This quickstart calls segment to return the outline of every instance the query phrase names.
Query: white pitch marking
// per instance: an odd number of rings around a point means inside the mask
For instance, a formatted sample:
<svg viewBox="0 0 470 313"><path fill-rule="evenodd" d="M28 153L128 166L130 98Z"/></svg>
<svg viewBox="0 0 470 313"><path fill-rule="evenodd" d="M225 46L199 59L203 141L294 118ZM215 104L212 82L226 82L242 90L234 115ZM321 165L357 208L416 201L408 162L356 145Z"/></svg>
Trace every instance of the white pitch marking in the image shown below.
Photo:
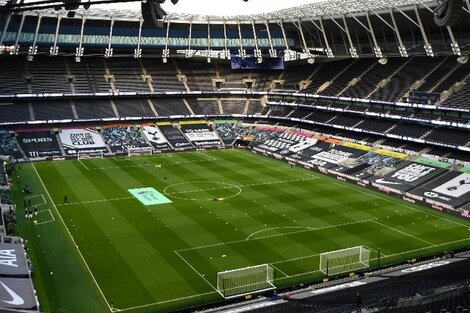
<svg viewBox="0 0 470 313"><path fill-rule="evenodd" d="M117 201L126 200L135 199L135 197L123 197L121 198L103 199L97 200L93 200L78 202L66 203L60 204L56 204L57 207L64 206L76 205L81 204L85 204L96 203L112 201Z"/></svg>
<svg viewBox="0 0 470 313"><path fill-rule="evenodd" d="M58 215L69 236L76 248L80 256L88 271L94 282L102 297L107 305L110 312L112 312L112 309L110 305L98 283L91 270L74 239L72 235L55 204L51 197L49 192L44 183L36 168L34 163L32 161L31 163L36 174L40 182L55 210L57 215Z"/></svg>
<svg viewBox="0 0 470 313"><path fill-rule="evenodd" d="M210 286L217 292L219 292L207 279L192 266L185 258L178 253L178 251L174 251L191 269L195 272Z"/></svg>
<svg viewBox="0 0 470 313"><path fill-rule="evenodd" d="M413 238L420 241L425 243L431 246L435 246L435 244L430 242L426 240L413 235L387 225L377 221L373 220L371 221L383 227L384 227L400 233Z"/></svg>

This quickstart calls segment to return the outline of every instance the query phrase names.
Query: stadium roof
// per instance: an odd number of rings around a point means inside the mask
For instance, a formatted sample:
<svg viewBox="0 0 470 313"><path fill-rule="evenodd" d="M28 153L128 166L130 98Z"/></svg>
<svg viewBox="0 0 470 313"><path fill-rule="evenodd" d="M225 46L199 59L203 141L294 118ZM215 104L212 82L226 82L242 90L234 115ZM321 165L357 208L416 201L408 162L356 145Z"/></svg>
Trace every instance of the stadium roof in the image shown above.
<svg viewBox="0 0 470 313"><path fill-rule="evenodd" d="M209 20L211 23L265 21L278 21L282 20L289 21L302 19L306 20L311 19L317 19L321 17L327 18L355 13L359 14L367 11L384 12L391 8L405 7L413 5L421 5L434 6L437 2L429 0L327 0L266 13L247 15L221 15L219 16L168 12L167 18L174 22L180 22L207 23ZM139 20L141 13L140 9L131 9L93 8L88 10L80 9L76 11L80 15L85 15L89 18L94 19L109 19L113 18L117 20ZM58 15L57 11L52 10L48 10L46 15Z"/></svg>

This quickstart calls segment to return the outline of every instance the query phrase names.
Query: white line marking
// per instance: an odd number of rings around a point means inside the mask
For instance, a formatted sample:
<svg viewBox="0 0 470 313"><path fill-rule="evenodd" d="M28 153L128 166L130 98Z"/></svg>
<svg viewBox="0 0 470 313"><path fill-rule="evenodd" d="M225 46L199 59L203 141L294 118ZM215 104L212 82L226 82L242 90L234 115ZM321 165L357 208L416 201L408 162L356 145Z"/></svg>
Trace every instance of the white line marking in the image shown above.
<svg viewBox="0 0 470 313"><path fill-rule="evenodd" d="M42 197L43 201L42 205L43 204L47 204L47 202L43 194L41 192L40 196Z"/></svg>
<svg viewBox="0 0 470 313"><path fill-rule="evenodd" d="M131 307L123 309L118 309L121 311L126 311L138 309L152 306L156 306L156 305L168 303L178 301L204 296L212 294L219 294L219 293L215 291L211 291L209 292L198 294L177 298L166 300L161 301L147 304Z"/></svg>
<svg viewBox="0 0 470 313"><path fill-rule="evenodd" d="M207 153L205 153L201 151L197 151L196 153L201 154L205 157L206 157L208 161L217 161L218 159Z"/></svg>
<svg viewBox="0 0 470 313"><path fill-rule="evenodd" d="M332 183L361 193L366 194L372 197L378 198L385 201L396 204L402 207L406 208L420 212L424 214L431 215L437 218L468 228L470 225L456 221L445 216L442 216L426 208L421 209L413 207L403 203L395 201L396 200L386 198L378 194L374 194L367 191L351 183L342 183L332 177L324 176L310 170L309 170L295 166L292 168L295 169L299 172L315 177L318 179ZM234 150L247 155L266 161L279 165L286 167L286 165L282 165L283 161L277 161L270 158L253 153L242 150Z"/></svg>
<svg viewBox="0 0 470 313"><path fill-rule="evenodd" d="M39 222L35 225L42 225L54 222L53 220L47 220L49 221Z"/></svg>
<svg viewBox="0 0 470 313"><path fill-rule="evenodd" d="M92 170L86 166L82 161L81 159L78 159L78 162L87 170Z"/></svg>
<svg viewBox="0 0 470 313"><path fill-rule="evenodd" d="M287 277L282 277L277 279L277 280L281 280L290 278L294 277L303 276L310 274L316 273L318 272L322 272L319 270L315 270L313 271L305 272L297 274L294 274Z"/></svg>
<svg viewBox="0 0 470 313"><path fill-rule="evenodd" d="M135 199L135 197L121 197L121 198L103 199L97 200L93 200L78 202L67 203L59 204L54 204L58 207L65 206L77 205L82 204L99 203L102 202L119 201L126 200Z"/></svg>
<svg viewBox="0 0 470 313"><path fill-rule="evenodd" d="M280 229L303 229L303 231L307 231L315 229L314 227L296 226L279 226L281 227L277 227L262 229L255 232L254 232L248 236L245 240L247 240L251 239L251 237L263 232ZM288 234L290 233L286 233L284 234Z"/></svg>
<svg viewBox="0 0 470 313"><path fill-rule="evenodd" d="M41 197L42 195L42 193L40 194L30 196L26 196L25 198L26 200L38 197ZM43 198L44 200L44 197Z"/></svg>
<svg viewBox="0 0 470 313"><path fill-rule="evenodd" d="M47 202L43 194L41 193L36 195L25 197L25 200L33 199L34 198L42 197L42 201L44 202L41 203L34 203L31 205L38 205L36 206L47 204Z"/></svg>
<svg viewBox="0 0 470 313"><path fill-rule="evenodd" d="M426 247L418 248L401 252L385 256L385 258L391 257L408 253L423 250L430 249L430 248L442 246L451 244L470 240L470 236L469 238L465 238L448 242L437 244L436 244L431 247Z"/></svg>
<svg viewBox="0 0 470 313"><path fill-rule="evenodd" d="M256 183L244 185L240 185L240 187L249 187L266 185L279 184L295 182L308 181L313 180L317 180L317 178L302 178L300 179L296 179L279 181L275 181L259 183Z"/></svg>
<svg viewBox="0 0 470 313"><path fill-rule="evenodd" d="M170 163L161 163L141 164L129 165L119 166L99 167L93 168L89 168L79 159L78 161L88 170L101 170L112 169L131 168L148 167L152 167L158 164L159 164L163 167L167 167L172 166L184 164L198 163L205 162L210 162L218 160L217 158L208 155L200 152L197 152L205 156L206 158L207 159L192 161L178 161ZM151 159L151 155L147 157L143 158L130 158L131 160L138 159ZM128 158L124 158L120 160L130 159ZM162 157L159 154L158 157Z"/></svg>
<svg viewBox="0 0 470 313"><path fill-rule="evenodd" d="M188 262L185 258L178 253L178 251L173 251L192 269L195 273L196 273L210 286L217 292L220 293L212 284Z"/></svg>
<svg viewBox="0 0 470 313"><path fill-rule="evenodd" d="M46 210L49 212L52 218L53 223L55 220L55 218L51 210L50 209Z"/></svg>
<svg viewBox="0 0 470 313"><path fill-rule="evenodd" d="M36 168L34 163L32 161L31 163L36 174L40 182L48 197L54 208L56 213L59 217L68 234L79 254L82 260L94 282L102 297L107 305L110 312L112 312L112 309L105 296L99 285L90 268L80 250L73 237L55 204L51 197L49 192L44 183Z"/></svg>
<svg viewBox="0 0 470 313"><path fill-rule="evenodd" d="M275 266L271 263L269 265L271 266L287 278L288 276L289 278L289 275L285 273L285 272L281 270L277 267Z"/></svg>
<svg viewBox="0 0 470 313"><path fill-rule="evenodd" d="M200 192L209 191L219 190L230 189L239 189L239 187L234 185L232 186L223 187L219 187L204 189L187 190L171 192L166 192L167 195L172 195L183 194Z"/></svg>
<svg viewBox="0 0 470 313"><path fill-rule="evenodd" d="M431 246L435 246L435 244L430 242L426 240L413 235L408 233L392 227L382 223L375 220L373 220L371 221L383 227L384 227L400 233L413 238L420 241L425 243Z"/></svg>
<svg viewBox="0 0 470 313"><path fill-rule="evenodd" d="M311 231L322 230L324 229L340 227L350 225L369 222L373 221L369 219L367 219L369 220L356 221L342 224L332 225L316 228L311 228L307 230L295 231L286 233L269 235L267 236L262 236L257 238L249 239L238 240L220 243L200 246L191 248L188 248L176 250L178 252L194 250L219 246L236 243L239 243L252 240L256 240L276 237L305 232Z"/></svg>

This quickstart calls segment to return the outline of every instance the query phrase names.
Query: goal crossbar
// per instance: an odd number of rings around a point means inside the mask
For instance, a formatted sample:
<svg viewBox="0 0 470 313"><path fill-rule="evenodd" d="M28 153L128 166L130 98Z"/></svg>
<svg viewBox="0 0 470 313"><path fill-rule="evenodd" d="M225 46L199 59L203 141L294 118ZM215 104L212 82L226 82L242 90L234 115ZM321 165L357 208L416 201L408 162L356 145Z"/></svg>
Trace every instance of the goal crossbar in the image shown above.
<svg viewBox="0 0 470 313"><path fill-rule="evenodd" d="M77 153L77 158L78 160L96 158L104 158L104 152L101 150L97 151L93 151L89 152L79 151Z"/></svg>
<svg viewBox="0 0 470 313"><path fill-rule="evenodd" d="M268 264L259 265L248 267L225 271L217 273L217 290L221 296L227 299L245 296L246 295L255 293L259 293L275 289L274 280L274 268Z"/></svg>
<svg viewBox="0 0 470 313"><path fill-rule="evenodd" d="M127 153L128 151L128 156L145 155L152 155L153 153L153 148L151 147L144 147L140 148L128 148Z"/></svg>

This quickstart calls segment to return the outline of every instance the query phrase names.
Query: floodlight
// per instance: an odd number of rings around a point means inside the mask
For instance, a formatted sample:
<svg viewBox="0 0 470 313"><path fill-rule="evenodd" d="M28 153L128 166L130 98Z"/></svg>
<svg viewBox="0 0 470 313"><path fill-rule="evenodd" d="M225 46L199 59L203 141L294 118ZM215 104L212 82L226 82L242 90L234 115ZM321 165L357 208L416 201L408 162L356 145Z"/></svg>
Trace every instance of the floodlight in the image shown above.
<svg viewBox="0 0 470 313"><path fill-rule="evenodd" d="M468 63L469 57L469 55L465 55L457 58L457 62L461 64L465 64Z"/></svg>
<svg viewBox="0 0 470 313"><path fill-rule="evenodd" d="M386 65L388 62L388 58L386 57L382 58L381 57L378 61L378 63L382 65Z"/></svg>

